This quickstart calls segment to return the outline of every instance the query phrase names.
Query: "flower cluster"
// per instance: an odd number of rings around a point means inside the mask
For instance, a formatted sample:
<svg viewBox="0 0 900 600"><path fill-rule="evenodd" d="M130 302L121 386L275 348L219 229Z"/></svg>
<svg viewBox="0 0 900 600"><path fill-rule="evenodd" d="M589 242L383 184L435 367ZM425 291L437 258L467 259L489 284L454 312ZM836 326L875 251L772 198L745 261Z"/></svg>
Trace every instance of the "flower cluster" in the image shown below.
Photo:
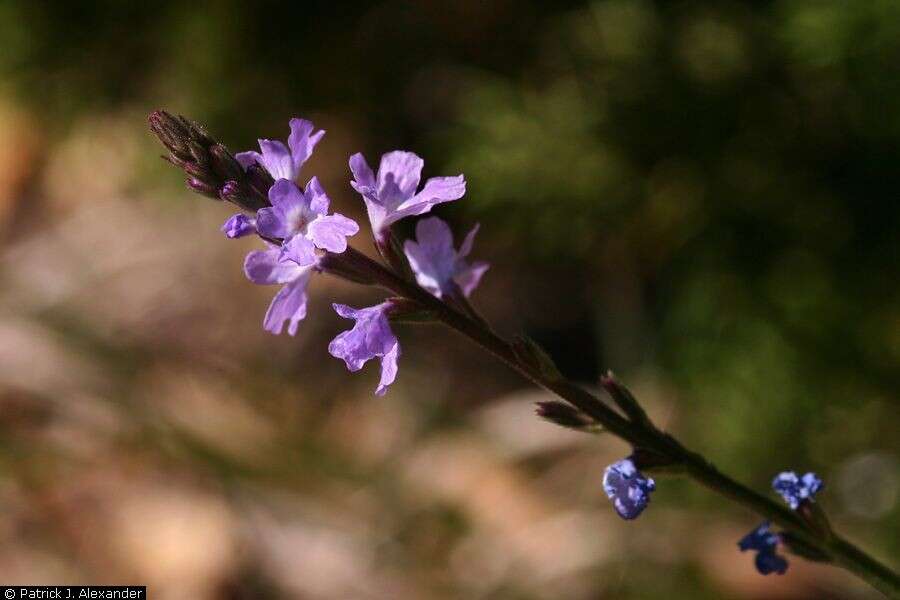
<svg viewBox="0 0 900 600"><path fill-rule="evenodd" d="M782 541L780 536L769 531L770 523L766 520L741 540L738 544L741 551L756 550L757 554L755 564L758 571L764 575L773 573L783 574L787 569L788 564L785 558L775 553L777 545ZM809 472L801 477L792 471L786 471L778 474L773 480L772 486L775 491L782 496L792 510L797 510L804 501L812 501L814 496L823 486L823 482L815 473Z"/></svg>
<svg viewBox="0 0 900 600"><path fill-rule="evenodd" d="M267 248L250 252L244 260L244 273L254 284L282 286L271 301L262 323L271 333L295 335L307 311L307 287L314 273L328 272L356 281L373 284L352 260L339 260L348 250L347 239L360 231L357 222L343 215L329 212L330 199L316 176L301 184L301 169L325 134L306 119L291 118L287 144L278 140L259 139L259 150L232 155L194 122L159 111L150 114L150 126L169 151L168 160L188 173L188 186L197 193L236 204L242 211L228 218L220 230L231 240L255 234L263 240ZM362 196L377 246L384 255L393 244L391 225L404 218L426 214L437 204L457 200L465 194L464 176L430 178L419 188L424 161L413 152L395 151L383 154L376 175L360 152L350 156L351 186ZM388 255L393 268L404 261L394 274L403 278L407 271L421 288L437 298L449 300L456 306L469 306L463 302L475 289L488 266L485 262L468 263L466 259L472 248L477 225L468 234L457 251L449 225L435 216L417 222L415 239L403 244L403 257ZM375 394L383 395L397 375L400 344L391 327L391 318L400 311L400 302L390 299L377 305L356 309L339 303L332 305L339 316L355 320L355 325L332 340L328 349L332 356L344 360L349 371L358 371L373 357L381 360L381 378Z"/></svg>

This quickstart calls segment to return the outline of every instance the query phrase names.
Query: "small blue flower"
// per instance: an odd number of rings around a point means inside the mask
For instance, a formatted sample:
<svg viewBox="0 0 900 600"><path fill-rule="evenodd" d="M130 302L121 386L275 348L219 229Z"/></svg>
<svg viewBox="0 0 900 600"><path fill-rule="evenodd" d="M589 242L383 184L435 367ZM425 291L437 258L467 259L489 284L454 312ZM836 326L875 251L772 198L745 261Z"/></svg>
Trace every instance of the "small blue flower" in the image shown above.
<svg viewBox="0 0 900 600"><path fill-rule="evenodd" d="M801 502L808 499L812 501L814 496L823 486L823 481L815 474L811 472L807 473L800 477L794 471L787 471L778 474L773 480L772 486L775 491L780 494L793 510L797 509Z"/></svg>
<svg viewBox="0 0 900 600"><path fill-rule="evenodd" d="M784 574L788 566L787 560L776 553L777 546L780 541L779 536L770 531L770 523L766 520L739 541L738 545L741 552L752 550L756 551L755 565L760 574L767 575L773 573Z"/></svg>
<svg viewBox="0 0 900 600"><path fill-rule="evenodd" d="M608 466L605 471L603 481L604 490L609 498L613 502L615 510L623 519L629 520L637 518L648 504L650 499L650 494L655 488L655 483L652 478L644 477L638 470L631 458L626 458Z"/></svg>

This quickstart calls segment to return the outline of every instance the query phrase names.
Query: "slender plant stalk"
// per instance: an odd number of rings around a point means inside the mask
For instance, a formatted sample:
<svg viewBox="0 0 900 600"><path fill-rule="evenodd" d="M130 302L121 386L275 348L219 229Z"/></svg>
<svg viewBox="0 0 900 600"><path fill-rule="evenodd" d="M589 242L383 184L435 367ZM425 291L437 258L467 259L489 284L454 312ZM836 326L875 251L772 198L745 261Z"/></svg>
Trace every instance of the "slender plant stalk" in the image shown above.
<svg viewBox="0 0 900 600"><path fill-rule="evenodd" d="M607 387L624 416L597 397L562 376L541 349L527 340L511 343L497 335L460 293L446 302L427 292L411 280L399 250L384 242L379 248L396 272L350 248L339 254L325 253L318 262L319 269L358 283L379 285L400 297L403 303L420 309L432 319L443 323L494 355L537 385L545 388L594 421L596 425L630 443L636 451L653 454L655 463L678 468L703 485L759 514L783 528L782 536L793 552L807 558L837 564L852 572L889 597L900 599L900 579L897 574L833 532L818 504L803 503L798 511L794 511L726 476L700 455L687 449L674 438L654 425L628 391L611 381L612 391ZM259 164L245 168L201 127L184 117L176 117L164 111L154 111L149 117L150 128L170 152L165 158L188 174L188 185L193 191L220 200L226 200L251 213L269 204L266 193L275 182ZM282 240L266 239L277 246Z"/></svg>
<svg viewBox="0 0 900 600"><path fill-rule="evenodd" d="M724 474L700 455L687 449L671 435L655 427L649 420L638 422L627 419L585 389L558 375L551 376L520 358L511 344L496 334L481 320L465 315L352 248L340 256L342 260L375 275L376 283L401 297L414 301L435 315L436 319L500 359L535 384L548 390L595 420L605 429L630 443L636 448L646 449L666 458L700 484L779 525L800 545L815 552L819 560L836 564L855 574L890 598L900 599L900 578L896 573L826 527L749 488Z"/></svg>

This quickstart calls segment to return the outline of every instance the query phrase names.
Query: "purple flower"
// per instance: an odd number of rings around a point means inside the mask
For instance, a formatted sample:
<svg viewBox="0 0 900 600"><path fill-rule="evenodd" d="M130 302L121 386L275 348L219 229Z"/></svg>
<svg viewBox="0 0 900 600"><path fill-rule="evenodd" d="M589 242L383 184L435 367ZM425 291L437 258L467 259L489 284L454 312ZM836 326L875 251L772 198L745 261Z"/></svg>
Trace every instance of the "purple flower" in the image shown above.
<svg viewBox="0 0 900 600"><path fill-rule="evenodd" d="M648 504L650 499L650 494L655 488L655 483L652 478L646 478L638 470L631 458L626 458L608 466L605 471L603 479L603 486L607 495L613 502L615 510L623 519L629 520L637 518Z"/></svg>
<svg viewBox="0 0 900 600"><path fill-rule="evenodd" d="M275 180L281 179L296 180L299 175L300 168L310 157L315 146L326 133L322 130L313 133L314 125L309 121L293 117L290 121L291 133L289 137L287 147L283 142L276 140L258 139L261 153L251 151L238 153L234 156L245 169L253 164L257 163L265 168Z"/></svg>
<svg viewBox="0 0 900 600"><path fill-rule="evenodd" d="M247 216L242 213L238 213L229 218L221 227L221 231L225 233L226 237L233 239L239 238L256 232L256 219Z"/></svg>
<svg viewBox="0 0 900 600"><path fill-rule="evenodd" d="M793 471L787 471L778 474L772 482L772 486L775 491L782 496L792 509L796 510L802 501L807 500L812 501L814 496L823 486L823 481L813 473L809 472L800 477Z"/></svg>
<svg viewBox="0 0 900 600"><path fill-rule="evenodd" d="M358 230L358 225L352 220L340 214L327 215L329 200L317 178L313 177L302 192L295 183L286 179L280 179L269 189L269 199L272 206L257 211L257 227L260 234L272 238L282 238L284 242L283 250L286 256L301 266L315 264L317 257L314 249L318 248L335 253L343 253L347 246L346 237L354 235Z"/></svg>
<svg viewBox="0 0 900 600"><path fill-rule="evenodd" d="M741 552L752 550L756 551L755 565L760 574L767 575L773 573L784 574L788 566L787 560L776 553L777 546L780 541L780 537L769 530L771 524L767 521L762 523L737 543Z"/></svg>
<svg viewBox="0 0 900 600"><path fill-rule="evenodd" d="M315 266L301 266L282 255L282 249L270 244L267 250L249 252L245 259L244 272L248 279L257 284L284 284L271 302L264 319L264 328L274 334L280 334L285 322L289 321L288 330L289 335L295 335L300 321L305 317L307 301L306 288Z"/></svg>
<svg viewBox="0 0 900 600"><path fill-rule="evenodd" d="M427 213L436 204L461 198L465 192L465 181L463 175L429 178L421 190L417 193L424 161L414 153L402 151L394 151L383 155L376 176L360 152L351 156L349 162L354 179L350 184L363 196L376 239L381 239L391 224L405 217Z"/></svg>
<svg viewBox="0 0 900 600"><path fill-rule="evenodd" d="M375 393L380 396L385 394L387 388L395 379L398 368L397 363L400 353L399 342L391 330L387 315L391 307L390 301L375 306L359 309L340 304L333 304L334 309L341 317L357 320L352 329L341 333L329 344L329 353L333 356L344 360L348 369L352 372L359 371L368 360L377 357L381 358L381 378Z"/></svg>
<svg viewBox="0 0 900 600"><path fill-rule="evenodd" d="M467 298L477 286L481 278L489 266L486 262L467 263L464 259L470 252L479 226L477 225L467 234L458 252L453 248L453 238L449 226L437 216L419 220L416 226L416 241L407 240L404 245L404 251L420 286L439 298L446 294L452 295L457 286Z"/></svg>

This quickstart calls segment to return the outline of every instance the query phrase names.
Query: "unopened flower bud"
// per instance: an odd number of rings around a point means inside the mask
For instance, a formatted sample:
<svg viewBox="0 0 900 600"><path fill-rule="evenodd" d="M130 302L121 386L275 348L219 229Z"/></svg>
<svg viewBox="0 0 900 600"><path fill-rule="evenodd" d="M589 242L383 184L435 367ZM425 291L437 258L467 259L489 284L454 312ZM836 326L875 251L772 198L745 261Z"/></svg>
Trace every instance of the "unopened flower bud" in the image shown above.
<svg viewBox="0 0 900 600"><path fill-rule="evenodd" d="M211 158L210 164L213 172L222 179L229 180L236 180L244 178L244 170L241 166L225 147L220 144L215 144L209 148L208 152Z"/></svg>
<svg viewBox="0 0 900 600"><path fill-rule="evenodd" d="M214 199L218 200L220 199L219 194L215 187L196 178L188 178L186 182L188 187L193 191Z"/></svg>

